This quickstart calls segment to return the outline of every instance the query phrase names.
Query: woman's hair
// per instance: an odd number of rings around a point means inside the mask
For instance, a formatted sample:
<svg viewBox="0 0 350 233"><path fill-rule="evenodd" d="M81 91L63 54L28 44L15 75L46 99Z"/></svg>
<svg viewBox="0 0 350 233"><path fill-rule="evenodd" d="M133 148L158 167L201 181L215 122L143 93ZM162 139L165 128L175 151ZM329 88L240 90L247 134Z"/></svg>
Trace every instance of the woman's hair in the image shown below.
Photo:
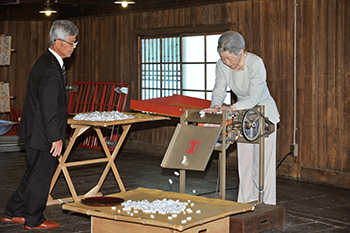
<svg viewBox="0 0 350 233"><path fill-rule="evenodd" d="M227 31L221 35L218 41L218 45L217 49L218 53L227 51L236 55L238 56L242 55L240 53L241 49L245 50L245 44L244 39L240 33L232 31Z"/></svg>
<svg viewBox="0 0 350 233"><path fill-rule="evenodd" d="M78 32L78 30L75 24L68 20L56 20L52 25L50 30L49 41L49 46L52 46L57 39L68 40L69 36L77 36Z"/></svg>

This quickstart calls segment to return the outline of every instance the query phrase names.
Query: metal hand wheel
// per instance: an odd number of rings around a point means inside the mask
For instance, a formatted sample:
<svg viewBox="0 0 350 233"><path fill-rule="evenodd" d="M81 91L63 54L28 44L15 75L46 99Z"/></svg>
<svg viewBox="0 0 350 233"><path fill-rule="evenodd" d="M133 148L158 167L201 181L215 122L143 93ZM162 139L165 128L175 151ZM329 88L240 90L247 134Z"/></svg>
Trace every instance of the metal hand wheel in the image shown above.
<svg viewBox="0 0 350 233"><path fill-rule="evenodd" d="M250 109L245 112L245 113L242 120L242 129L244 137L249 141L253 141L257 139L259 136L260 129L259 126L259 121L261 116L259 112L257 110L253 109Z"/></svg>

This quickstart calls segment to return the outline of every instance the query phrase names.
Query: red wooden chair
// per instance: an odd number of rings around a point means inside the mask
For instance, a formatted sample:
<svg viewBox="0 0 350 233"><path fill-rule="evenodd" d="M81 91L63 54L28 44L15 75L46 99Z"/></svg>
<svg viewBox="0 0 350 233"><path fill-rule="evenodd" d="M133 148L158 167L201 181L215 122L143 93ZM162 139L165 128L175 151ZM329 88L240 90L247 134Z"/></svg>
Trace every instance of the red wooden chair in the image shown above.
<svg viewBox="0 0 350 233"><path fill-rule="evenodd" d="M98 112L109 111L115 111L124 112L128 93L129 84L114 82L74 82L70 89L71 90L68 107L68 113L72 115L78 113L100 111ZM89 130L76 140L79 146L93 149L101 149L101 147L96 132L93 130ZM112 151L118 140L121 132L119 126L115 126L108 128L104 128L102 132L109 148ZM69 137L71 137L73 130L70 130L70 134Z"/></svg>

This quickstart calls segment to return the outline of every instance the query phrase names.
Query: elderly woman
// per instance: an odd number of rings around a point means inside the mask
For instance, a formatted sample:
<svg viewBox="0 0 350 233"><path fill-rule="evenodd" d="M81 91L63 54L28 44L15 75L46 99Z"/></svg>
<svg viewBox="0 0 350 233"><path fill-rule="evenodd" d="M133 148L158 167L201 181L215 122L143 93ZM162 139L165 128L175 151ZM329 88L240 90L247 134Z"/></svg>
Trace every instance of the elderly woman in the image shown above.
<svg viewBox="0 0 350 233"><path fill-rule="evenodd" d="M213 90L211 107L203 111L215 113L223 110L230 111L252 108L257 105L265 105L265 115L276 125L279 121L279 115L277 107L274 100L271 96L266 81L266 70L262 59L256 55L245 51L245 43L243 38L239 33L232 31L226 31L219 39L217 49L221 58L216 64L216 76L215 85ZM237 143L239 183L238 202L247 203L258 200L258 190L254 183L259 181L259 144ZM267 204L276 204L276 132L275 132L265 139L265 166L264 197L263 201ZM223 105L226 94L227 86L237 97L237 102L230 106Z"/></svg>

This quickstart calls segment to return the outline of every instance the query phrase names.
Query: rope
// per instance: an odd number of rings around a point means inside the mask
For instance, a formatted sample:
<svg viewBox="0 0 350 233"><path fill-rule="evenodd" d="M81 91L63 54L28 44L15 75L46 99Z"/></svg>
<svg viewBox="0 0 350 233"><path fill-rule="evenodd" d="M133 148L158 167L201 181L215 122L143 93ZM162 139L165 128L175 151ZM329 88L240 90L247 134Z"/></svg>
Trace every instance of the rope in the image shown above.
<svg viewBox="0 0 350 233"><path fill-rule="evenodd" d="M260 191L257 192L262 193L264 192L264 189L260 190L259 189L258 185L256 183L254 179L253 181L254 183L256 188Z"/></svg>

